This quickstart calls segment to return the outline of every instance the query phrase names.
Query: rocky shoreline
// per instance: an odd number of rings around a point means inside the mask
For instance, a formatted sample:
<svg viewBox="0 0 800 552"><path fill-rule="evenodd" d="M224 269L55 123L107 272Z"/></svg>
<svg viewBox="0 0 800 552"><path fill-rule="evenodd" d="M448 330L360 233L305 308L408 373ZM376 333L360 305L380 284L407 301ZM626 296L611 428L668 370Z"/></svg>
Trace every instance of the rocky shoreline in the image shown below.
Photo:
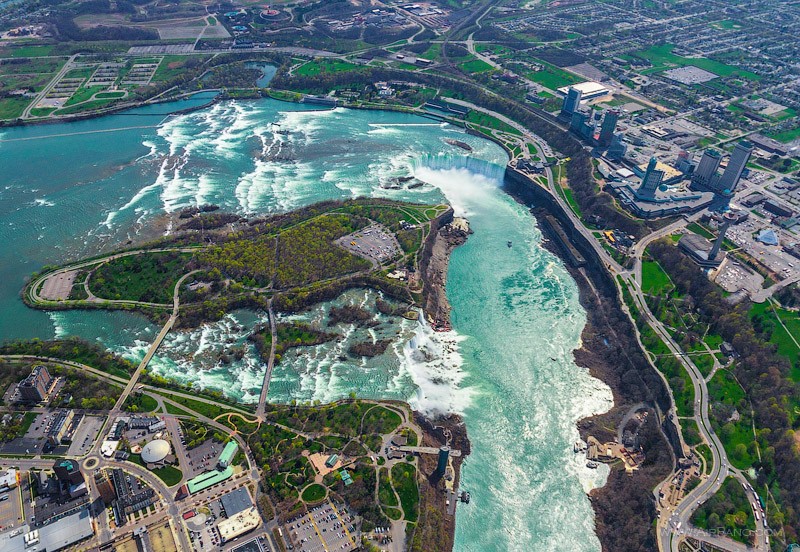
<svg viewBox="0 0 800 552"><path fill-rule="evenodd" d="M436 221L436 226L432 223L431 230L424 247L420 264L420 270L423 283L423 309L428 320L434 330L441 331L451 330L450 319L451 306L446 295L446 281L450 255L455 248L465 243L471 231L466 219L454 217L451 209Z"/></svg>
<svg viewBox="0 0 800 552"><path fill-rule="evenodd" d="M418 526L411 541L407 543L407 551L412 552L451 552L454 545L456 515L448 515L448 503L449 495L443 478L436 477L437 455L419 455L419 471L424 480L419 486L420 496ZM439 447L446 444L452 449L461 451L461 457L451 457L453 470L453 487L458 490L460 479L460 470L464 460L470 454L471 448L465 424L460 416L453 414L443 415L433 419L414 411L414 421L423 431L423 438L420 446Z"/></svg>

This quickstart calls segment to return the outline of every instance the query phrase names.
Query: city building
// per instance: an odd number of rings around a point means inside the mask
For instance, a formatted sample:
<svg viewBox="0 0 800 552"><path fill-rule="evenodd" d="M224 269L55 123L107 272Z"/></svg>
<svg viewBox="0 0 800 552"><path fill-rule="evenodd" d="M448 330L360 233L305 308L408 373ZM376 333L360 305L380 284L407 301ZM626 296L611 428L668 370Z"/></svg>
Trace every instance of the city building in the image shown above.
<svg viewBox="0 0 800 552"><path fill-rule="evenodd" d="M684 175L689 175L694 172L695 166L692 157L690 153L686 151L681 151L679 154L674 167Z"/></svg>
<svg viewBox="0 0 800 552"><path fill-rule="evenodd" d="M718 267L724 259L726 254L720 250L725 238L725 235L728 229L737 219L736 215L731 213L726 213L720 226L717 239L712 243L705 238L693 233L687 233L682 236L678 243L679 248L687 254L692 260L703 268L712 269Z"/></svg>
<svg viewBox="0 0 800 552"><path fill-rule="evenodd" d="M245 511L254 506L246 487L241 487L220 497L220 502L227 517L230 518L235 516L241 512Z"/></svg>
<svg viewBox="0 0 800 552"><path fill-rule="evenodd" d="M702 189L710 189L713 185L721 160L720 154L716 150L707 149L704 153L694 172L692 179L693 184Z"/></svg>
<svg viewBox="0 0 800 552"><path fill-rule="evenodd" d="M53 422L47 433L47 439L49 444L54 447L60 445L64 442L69 440L73 427L81 420L75 420L75 415L73 410L65 410L57 413Z"/></svg>
<svg viewBox="0 0 800 552"><path fill-rule="evenodd" d="M217 465L219 469L224 469L230 466L238 450L238 446L235 440L230 440L225 446L220 454Z"/></svg>
<svg viewBox="0 0 800 552"><path fill-rule="evenodd" d="M447 469L450 451L450 448L447 446L442 446L439 450L437 462L436 474L442 478L445 474Z"/></svg>
<svg viewBox="0 0 800 552"><path fill-rule="evenodd" d="M47 397L53 383L53 379L45 366L37 365L33 369L30 375L18 384L17 388L21 400L25 402L40 402Z"/></svg>
<svg viewBox="0 0 800 552"><path fill-rule="evenodd" d="M14 488L18 485L17 470L10 468L0 474L0 491L6 491Z"/></svg>
<svg viewBox="0 0 800 552"><path fill-rule="evenodd" d="M325 462L325 466L330 469L331 469L335 466L338 461L338 455L336 454L331 454L327 459Z"/></svg>
<svg viewBox="0 0 800 552"><path fill-rule="evenodd" d="M611 143L606 152L606 157L611 160L622 160L625 156L627 152L627 143L623 141L623 134L615 134L612 139Z"/></svg>
<svg viewBox="0 0 800 552"><path fill-rule="evenodd" d="M168 441L161 439L154 439L145 445L142 449L140 455L143 462L148 465L153 464L153 465L163 463L171 451L171 447Z"/></svg>
<svg viewBox="0 0 800 552"><path fill-rule="evenodd" d="M713 187L716 192L726 195L732 195L735 191L739 181L753 152L753 144L744 140L736 144L727 166L720 178Z"/></svg>
<svg viewBox="0 0 800 552"><path fill-rule="evenodd" d="M261 519L256 508L252 507L246 510L219 522L217 526L221 539L223 543L228 542L260 526L261 524Z"/></svg>
<svg viewBox="0 0 800 552"><path fill-rule="evenodd" d="M664 171L656 169L658 162L656 158L652 157L643 176L639 190L640 195L644 197L653 197L661 184L664 175Z"/></svg>
<svg viewBox="0 0 800 552"><path fill-rule="evenodd" d="M574 109L576 109L581 101L585 101L604 96L609 94L609 89L597 82L593 81L587 81L585 82L559 88L557 91L565 96L569 96L571 90L575 90L578 94L578 102L574 104Z"/></svg>
<svg viewBox="0 0 800 552"><path fill-rule="evenodd" d="M614 138L614 134L619 117L619 111L615 110L610 110L606 112L601 124L598 144L602 147L610 146Z"/></svg>
<svg viewBox="0 0 800 552"><path fill-rule="evenodd" d="M115 501L117 497L113 484L106 471L102 470L95 474L95 484L102 499L105 505L109 505Z"/></svg>
<svg viewBox="0 0 800 552"><path fill-rule="evenodd" d="M84 477L80 470L80 467L77 461L69 459L63 459L55 462L53 470L57 478L60 482L66 482L70 484L78 485L84 482Z"/></svg>
<svg viewBox="0 0 800 552"><path fill-rule="evenodd" d="M567 118L569 118L579 109L582 95L582 91L577 88L570 87L565 93L565 96L561 111L561 115Z"/></svg>
<svg viewBox="0 0 800 552"><path fill-rule="evenodd" d="M93 536L94 531L90 513L86 507L77 512L63 517L33 530L27 525L21 526L20 530L7 532L0 536L0 552L15 552L19 551L38 552L55 552L74 545Z"/></svg>
<svg viewBox="0 0 800 552"><path fill-rule="evenodd" d="M764 136L759 133L748 135L748 140L756 147L768 153L775 154L781 156L787 156L791 153L789 147L776 140Z"/></svg>

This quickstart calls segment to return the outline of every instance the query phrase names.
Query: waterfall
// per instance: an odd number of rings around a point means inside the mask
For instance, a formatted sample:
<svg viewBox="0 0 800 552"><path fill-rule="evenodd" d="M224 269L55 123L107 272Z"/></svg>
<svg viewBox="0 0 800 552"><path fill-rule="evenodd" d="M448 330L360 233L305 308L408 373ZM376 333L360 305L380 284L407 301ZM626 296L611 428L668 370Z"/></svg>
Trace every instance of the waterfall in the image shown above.
<svg viewBox="0 0 800 552"><path fill-rule="evenodd" d="M503 181L506 167L467 155L460 155L449 153L445 154L424 154L415 158L411 162L411 167L414 172L422 168L438 170L465 169L472 173L480 175L492 180Z"/></svg>

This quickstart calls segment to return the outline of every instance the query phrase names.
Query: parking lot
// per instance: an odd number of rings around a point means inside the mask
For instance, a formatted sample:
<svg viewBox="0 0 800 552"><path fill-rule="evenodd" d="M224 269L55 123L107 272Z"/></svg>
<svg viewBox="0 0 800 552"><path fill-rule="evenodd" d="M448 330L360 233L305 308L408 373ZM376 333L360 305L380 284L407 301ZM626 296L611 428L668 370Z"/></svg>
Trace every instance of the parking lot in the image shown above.
<svg viewBox="0 0 800 552"><path fill-rule="evenodd" d="M96 416L84 416L75 432L67 454L73 456L83 456L90 450L104 423L104 419Z"/></svg>
<svg viewBox="0 0 800 552"><path fill-rule="evenodd" d="M356 548L357 538L354 519L342 505L333 505L330 501L312 509L305 515L291 520L284 526L284 531L291 541L294 547L304 552L321 552L348 551Z"/></svg>
<svg viewBox="0 0 800 552"><path fill-rule="evenodd" d="M39 414L35 419L23 437L14 439L4 444L0 448L0 452L7 454L36 454L41 453L46 442L46 433L53 416L52 414Z"/></svg>
<svg viewBox="0 0 800 552"><path fill-rule="evenodd" d="M0 530L4 531L18 526L22 524L21 511L20 488L13 488L6 492L0 494Z"/></svg>
<svg viewBox="0 0 800 552"><path fill-rule="evenodd" d="M220 443L215 442L211 439L208 439L200 445L190 450L186 449L186 455L189 460L189 466L180 466L187 477L193 477L213 468L217 463L218 459L223 447Z"/></svg>
<svg viewBox="0 0 800 552"><path fill-rule="evenodd" d="M219 532L217 529L217 523L223 519L221 502L215 500L198 509L198 514L185 522L190 531L190 538L194 550L199 552L212 548L216 549L220 546L221 540Z"/></svg>
<svg viewBox="0 0 800 552"><path fill-rule="evenodd" d="M382 226L377 224L373 224L361 230L338 239L336 243L355 254L367 258L375 262L380 263L391 259L400 254L401 249L394 235Z"/></svg>

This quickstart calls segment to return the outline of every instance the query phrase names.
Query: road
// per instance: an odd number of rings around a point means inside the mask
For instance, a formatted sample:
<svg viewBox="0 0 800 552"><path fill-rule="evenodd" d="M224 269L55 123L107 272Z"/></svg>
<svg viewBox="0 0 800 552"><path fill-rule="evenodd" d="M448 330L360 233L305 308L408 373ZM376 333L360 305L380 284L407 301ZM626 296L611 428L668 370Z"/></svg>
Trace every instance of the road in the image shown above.
<svg viewBox="0 0 800 552"><path fill-rule="evenodd" d="M41 102L54 87L69 71L72 67L73 62L80 54L73 54L60 70L48 83L36 97L23 111L20 117L22 119L30 118L30 111Z"/></svg>
<svg viewBox="0 0 800 552"><path fill-rule="evenodd" d="M275 316L271 297L268 302L268 308L271 336L271 347L267 367L265 373L256 413L256 417L260 420L263 420L267 403L267 399L271 375L274 367L277 342L277 333Z"/></svg>

